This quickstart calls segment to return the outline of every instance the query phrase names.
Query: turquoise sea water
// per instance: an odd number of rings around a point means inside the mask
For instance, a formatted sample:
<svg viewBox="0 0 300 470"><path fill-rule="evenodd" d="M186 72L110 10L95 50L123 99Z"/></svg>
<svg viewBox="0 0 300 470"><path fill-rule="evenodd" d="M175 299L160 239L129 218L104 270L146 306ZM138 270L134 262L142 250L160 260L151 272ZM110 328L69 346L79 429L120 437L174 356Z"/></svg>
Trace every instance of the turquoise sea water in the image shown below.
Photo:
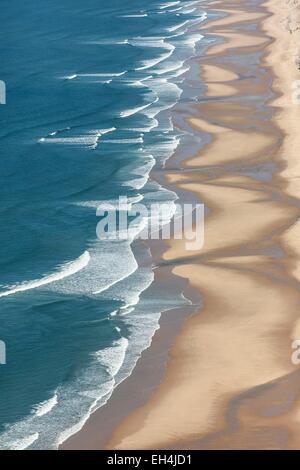
<svg viewBox="0 0 300 470"><path fill-rule="evenodd" d="M115 204L120 196L127 196L129 204L159 202L168 203L172 217L176 195L148 179L151 168L169 158L180 144L182 135L172 124L172 107L181 100L189 58L196 54L202 38L196 28L205 18L204 4L197 1L86 0L1 0L2 27L0 33L1 79L7 84L7 104L0 106L1 181L0 284L0 338L7 346L7 364L0 366L0 449L53 448L81 427L91 412L108 400L115 386L130 374L141 351L147 347L156 329L161 312L185 301L162 287L154 286L149 252L140 246L133 255L131 240L120 242L99 241L96 236L98 204Z"/></svg>

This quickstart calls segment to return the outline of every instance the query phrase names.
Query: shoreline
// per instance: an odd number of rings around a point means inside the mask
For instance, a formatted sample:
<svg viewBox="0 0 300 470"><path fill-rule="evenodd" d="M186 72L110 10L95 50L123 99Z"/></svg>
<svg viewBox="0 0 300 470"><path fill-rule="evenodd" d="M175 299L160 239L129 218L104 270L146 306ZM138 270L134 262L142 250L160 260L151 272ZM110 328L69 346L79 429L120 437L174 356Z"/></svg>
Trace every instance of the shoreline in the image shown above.
<svg viewBox="0 0 300 470"><path fill-rule="evenodd" d="M200 106L199 118L193 118L192 125L211 134L212 140L200 155L187 161L186 166L194 169L194 174L170 175L170 180L200 196L210 210L205 226L206 234L204 250L196 256L191 254L189 264L183 263L174 269L174 273L188 280L204 296L204 309L187 321L171 350L171 357L164 380L146 406L139 409L120 424L106 447L110 449L151 449L155 448L188 449L277 449L296 448L300 445L293 433L297 425L298 370L291 362L291 341L295 339L300 298L296 264L299 254L297 243L299 210L296 171L288 172L291 164L297 165L296 127L299 109L291 104L289 71L296 78L298 72L293 63L283 61L289 54L287 34L277 23L284 15L284 4L272 1L252 8L248 2L229 2L219 1L208 6L230 13L228 17L206 24L206 31L226 37L225 43L211 46L200 62L206 76L208 101ZM164 258L175 262L187 256L179 241L172 244ZM258 165L274 164L262 178ZM250 23L261 26L251 30Z"/></svg>
<svg viewBox="0 0 300 470"><path fill-rule="evenodd" d="M201 29L209 35L226 39L210 46L200 60L200 70L207 87L205 96L193 110L188 121L191 127L211 137L198 154L185 160L182 172L172 170L172 158L166 166L168 183L199 198L209 210L205 223L205 246L200 252L186 252L182 241L172 241L163 256L164 262L173 266L173 273L198 291L204 303L203 308L179 322L172 332L172 340L166 344L171 319L163 314L159 330L131 376L113 394L110 407L126 396L123 392L138 384L140 380L147 385L146 372L154 368L157 343L164 349L164 361L159 354L160 376L155 385L138 405L134 399L130 411L117 417L101 442L100 433L106 425L104 407L93 414L88 426L63 444L60 448L154 449L284 449L299 448L297 429L299 418L300 371L291 362L291 341L300 337L298 306L300 302L300 250L298 242L300 234L300 190L298 186L298 142L297 123L299 108L291 100L293 80L299 80L299 72L290 55L294 47L294 41L280 25L280 18L284 18L285 4L279 0L265 2L233 1L219 1L208 3L208 10L224 12L227 16L207 22Z"/></svg>
<svg viewBox="0 0 300 470"><path fill-rule="evenodd" d="M152 284L147 290L155 284L160 284L160 288L170 287L178 295L182 295L188 303L161 312L158 328L151 339L151 343L149 347L143 350L131 374L117 385L107 403L91 413L80 430L71 435L58 445L58 450L86 450L103 449L118 422L135 410L137 406L145 404L161 381L164 375L169 354L173 342L180 332L186 319L194 314L195 310L201 303L201 298L198 291L189 286L187 281L175 275L172 271L172 266L163 262L163 254L168 248L166 240L149 240L142 242L150 249L153 267L154 279ZM198 199L189 192L181 190L175 185L166 181L165 165L175 164L179 169L185 158L185 151L176 149L175 153L166 161L164 166L158 163L150 172L150 179L166 189L175 192L180 203L199 203ZM182 120L181 114L187 106L179 102L174 106L180 108L177 112L178 117ZM141 242L138 240L131 245L134 253ZM181 130L186 126L181 123L173 126ZM197 56L191 56L186 62L197 60ZM135 389L141 385L142 393ZM105 422L105 429L101 423Z"/></svg>

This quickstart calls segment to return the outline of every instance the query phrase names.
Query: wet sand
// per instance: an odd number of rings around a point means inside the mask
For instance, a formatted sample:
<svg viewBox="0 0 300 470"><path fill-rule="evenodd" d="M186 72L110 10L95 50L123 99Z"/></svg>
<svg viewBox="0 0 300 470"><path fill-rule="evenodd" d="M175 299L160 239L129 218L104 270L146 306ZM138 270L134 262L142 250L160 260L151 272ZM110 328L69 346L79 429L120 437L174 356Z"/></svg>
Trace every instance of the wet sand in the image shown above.
<svg viewBox="0 0 300 470"><path fill-rule="evenodd" d="M199 252L186 251L184 240L172 241L164 257L164 262L174 264L173 273L185 279L201 293L204 305L195 315L187 319L183 329L172 345L164 377L144 405L134 410L116 426L105 447L111 449L296 449L300 447L299 429L300 413L300 370L291 362L292 340L300 337L300 177L300 133L299 129L300 107L293 98L294 83L300 76L295 59L295 36L287 30L284 21L288 13L288 7L284 0L271 0L266 3L238 0L211 2L209 9L226 13L226 17L211 21L204 27L205 34L220 38L223 42L212 45L200 60L200 75L207 85L205 96L188 120L190 127L208 135L210 139L198 154L187 160L181 172L168 170L167 181L195 195L210 209L205 221L205 244Z"/></svg>

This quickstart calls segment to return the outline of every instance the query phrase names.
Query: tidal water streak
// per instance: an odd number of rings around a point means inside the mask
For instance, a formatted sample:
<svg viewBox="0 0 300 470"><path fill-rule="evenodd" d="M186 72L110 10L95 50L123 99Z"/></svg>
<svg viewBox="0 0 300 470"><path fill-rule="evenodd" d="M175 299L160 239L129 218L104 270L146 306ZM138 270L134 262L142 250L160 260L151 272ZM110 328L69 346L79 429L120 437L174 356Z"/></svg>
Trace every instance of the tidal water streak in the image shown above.
<svg viewBox="0 0 300 470"><path fill-rule="evenodd" d="M202 37L196 27L205 17L204 4L198 1L162 2L158 0L109 0L41 0L15 1L2 0L2 18L0 35L1 79L6 82L8 91L7 105L0 107L1 177L0 191L1 203L0 339L7 344L7 366L0 366L0 448L54 448L81 427L91 412L108 400L115 386L130 374L142 350L148 346L156 329L161 312L186 301L182 297L153 284L150 253L140 246L133 254L131 240L119 242L101 242L96 238L97 208L99 204L114 204L120 196L126 196L132 205L141 201L146 205L155 202L169 203L172 218L177 196L149 179L149 173L155 164L160 165L169 158L180 144L182 134L173 127L171 110L180 99L189 68L188 60L200 46Z"/></svg>

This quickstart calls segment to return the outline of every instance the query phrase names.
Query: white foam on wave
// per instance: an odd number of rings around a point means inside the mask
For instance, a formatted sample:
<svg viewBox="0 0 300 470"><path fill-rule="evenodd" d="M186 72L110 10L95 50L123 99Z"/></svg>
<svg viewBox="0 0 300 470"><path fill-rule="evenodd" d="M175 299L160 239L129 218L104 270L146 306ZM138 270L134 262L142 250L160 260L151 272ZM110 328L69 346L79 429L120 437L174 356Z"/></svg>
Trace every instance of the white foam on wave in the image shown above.
<svg viewBox="0 0 300 470"><path fill-rule="evenodd" d="M114 132L117 129L114 127L110 127L112 128L105 129L101 129L96 131L96 134L95 131L90 131L90 134L93 136L94 140L92 146L93 150L94 149L97 147L99 139L104 135Z"/></svg>
<svg viewBox="0 0 300 470"><path fill-rule="evenodd" d="M111 241L107 240L102 242L105 243L106 251L101 254L95 255L94 260L95 267L98 271L94 276L92 285L93 289L92 294L97 295L106 291L107 291L120 282L128 278L137 271L138 265L134 255L131 249L131 244L133 240L144 228L146 224L146 219L143 217L137 221L131 222L130 227L124 231L119 230L114 233L111 230L110 235L116 239ZM101 205L97 209L97 214L100 215L103 211ZM102 263L103 268L101 269L98 262ZM110 267L109 272L106 267L106 266ZM89 288L91 288L91 283L89 283ZM79 282L82 283L82 278Z"/></svg>
<svg viewBox="0 0 300 470"><path fill-rule="evenodd" d="M194 8L186 9L181 12L184 14L190 14L194 13L197 9L195 6Z"/></svg>
<svg viewBox="0 0 300 470"><path fill-rule="evenodd" d="M67 145L74 146L84 146L93 147L98 138L103 134L96 132L92 135L81 135L72 137L68 137L54 138L44 137L40 139L39 140L40 143L55 144Z"/></svg>
<svg viewBox="0 0 300 470"><path fill-rule="evenodd" d="M34 433L23 439L18 439L12 442L8 448L10 450L24 450L28 448L31 445L39 438L39 434L38 433Z"/></svg>
<svg viewBox="0 0 300 470"><path fill-rule="evenodd" d="M125 182L127 183L123 183L124 186L128 186L137 190L139 190L143 188L147 182L149 178L149 175L154 166L156 162L155 157L154 159L153 155L149 155L147 160L146 160L138 167L133 168L130 172L131 175L136 177L134 178ZM124 171L128 172L128 168L125 167ZM123 173L120 169L119 174Z"/></svg>
<svg viewBox="0 0 300 470"><path fill-rule="evenodd" d="M124 118L131 116L146 109L158 101L158 98L157 98L152 102L148 103L139 107L128 109L120 112L119 117Z"/></svg>
<svg viewBox="0 0 300 470"><path fill-rule="evenodd" d="M174 26L170 27L167 28L168 31L171 32L175 31L181 28L186 25L186 24L190 22L191 21L187 20L183 22Z"/></svg>
<svg viewBox="0 0 300 470"><path fill-rule="evenodd" d="M127 338L123 337L118 340L114 342L112 346L96 352L94 356L100 363L106 367L108 371L112 378L118 373L123 363L124 363L126 351L128 347L128 342Z"/></svg>
<svg viewBox="0 0 300 470"><path fill-rule="evenodd" d="M175 72L171 74L171 78L175 78L179 77L184 74L188 72L190 69L190 67L188 66L184 67L178 69L174 71Z"/></svg>
<svg viewBox="0 0 300 470"><path fill-rule="evenodd" d="M159 9L165 9L179 4L180 2L180 0L176 1L170 2L163 3L163 4L159 6Z"/></svg>
<svg viewBox="0 0 300 470"><path fill-rule="evenodd" d="M89 263L90 259L90 255L88 251L85 251L79 258L74 261L66 263L62 265L59 271L53 274L51 274L40 279L30 281L19 284L14 286L8 290L0 293L0 297L4 297L18 293L38 288L43 286L54 282L59 281L76 273L86 267Z"/></svg>
<svg viewBox="0 0 300 470"><path fill-rule="evenodd" d="M134 70L139 71L150 69L152 68L163 61L164 61L170 57L173 53L174 48L173 50L173 48L168 51L169 52L163 53L157 58L146 60L142 61L142 65L141 66L136 68L136 69Z"/></svg>
<svg viewBox="0 0 300 470"><path fill-rule="evenodd" d="M143 82L143 80L125 80L127 81L123 81L123 85L125 82L126 86L128 86L136 88L147 88L147 84L146 86Z"/></svg>
<svg viewBox="0 0 300 470"><path fill-rule="evenodd" d="M153 118L149 118L149 124L144 126L145 127L137 127L123 128L124 131L135 132L140 132L147 133L151 132L151 130L157 127L159 123L158 123L157 119Z"/></svg>
<svg viewBox="0 0 300 470"><path fill-rule="evenodd" d="M155 104L148 109L142 112L151 119L156 118L157 114L164 110L172 108L179 99L182 93L182 90L177 84L170 81L166 78L157 78L150 81L149 86L156 94L159 98L156 104ZM160 74L166 73L166 71L172 69L172 65L171 67L166 66Z"/></svg>
<svg viewBox="0 0 300 470"><path fill-rule="evenodd" d="M135 18L146 17L149 15L146 13L142 13L144 14L135 14L121 15L121 17L126 18Z"/></svg>
<svg viewBox="0 0 300 470"><path fill-rule="evenodd" d="M33 408L33 412L36 416L40 417L45 415L48 413L57 405L58 401L58 397L56 393L55 393L53 397L52 397L48 400L46 400L40 403Z"/></svg>
<svg viewBox="0 0 300 470"><path fill-rule="evenodd" d="M102 73L89 73L79 74L76 76L81 77L119 77L124 75L128 72L126 71L122 71L124 72L116 73L108 73L110 72Z"/></svg>
<svg viewBox="0 0 300 470"><path fill-rule="evenodd" d="M100 208L104 210L108 210L112 208L116 208L115 209L120 207L120 201L119 199L116 199L112 200L106 200L88 201L84 201L74 204L83 207L88 207L93 208L95 209ZM136 195L138 196L126 197L126 206L123 207L121 203L121 208L123 208L123 210L130 210L132 206L132 204L136 203L142 200L143 196L140 194Z"/></svg>
<svg viewBox="0 0 300 470"><path fill-rule="evenodd" d="M86 44L95 45L121 45L128 44L128 39L126 38L124 39L115 40L113 39L105 39L97 40L87 41L83 42Z"/></svg>
<svg viewBox="0 0 300 470"><path fill-rule="evenodd" d="M141 71L154 68L161 63L165 62L169 62L168 59L170 59L175 49L175 46L169 42L168 43L164 37L158 37L151 36L149 37L136 37L129 41L131 45L146 48L144 47L158 48L165 49L167 52L160 53L160 56L152 59L148 59L143 61L141 66L135 69L137 71ZM151 75L150 78L146 77L140 81L144 82L152 78ZM138 86L141 86L140 82ZM143 82L142 85L146 85ZM157 73L155 69L153 70Z"/></svg>
<svg viewBox="0 0 300 470"><path fill-rule="evenodd" d="M91 73L82 73L74 74L67 76L66 76L61 77L65 80L73 80L77 78L88 77L119 77L127 73L127 71L122 71L124 72L115 73L115 72Z"/></svg>
<svg viewBox="0 0 300 470"><path fill-rule="evenodd" d="M113 82L113 79L110 79L106 80L100 80L94 81L92 82L96 84L98 83L105 84L109 84Z"/></svg>
<svg viewBox="0 0 300 470"><path fill-rule="evenodd" d="M62 77L63 79L68 80L72 80L76 78L77 76L77 74L73 74L71 75Z"/></svg>
<svg viewBox="0 0 300 470"><path fill-rule="evenodd" d="M130 246L132 240L126 239L127 240L112 239L107 235L105 238L101 233L102 237L100 237L95 240L89 250L91 258L88 266L83 270L71 277L64 279L58 283L53 283L48 288L58 293L66 295L83 295L92 296L97 293L103 292L118 282L134 273L138 267L137 263ZM97 213L101 216L100 211L102 210L97 208ZM110 230L109 234L113 233Z"/></svg>
<svg viewBox="0 0 300 470"><path fill-rule="evenodd" d="M72 276L50 286L50 288L56 292L60 292L66 295L71 294L94 295L106 291L114 285L130 276L137 270L138 266L136 259L131 248L131 244L136 235L144 228L145 220L136 220L131 222L128 232L124 234L117 230L117 226L109 226L109 233L104 236L102 231L89 248L90 258L89 265L79 273ZM152 156L145 156L145 164L136 168L136 164L131 164L121 168L118 173L120 178L126 180L125 186L138 187L142 188L148 180L149 173L155 162ZM105 211L113 209L120 210L130 210L134 205L144 198L139 194L130 198L123 199L123 203L124 207L120 207L120 199L101 201L89 201L80 203L80 205L88 207L93 207L97 209L96 213L97 217L103 218ZM136 181L127 182L131 174ZM99 218L99 222L103 219Z"/></svg>
<svg viewBox="0 0 300 470"><path fill-rule="evenodd" d="M163 142L154 143L151 145L149 145L149 151L150 151L154 154L158 154L159 156L159 161L164 165L167 160L173 155L180 144L180 137L175 135L176 136L171 136L167 137L167 135Z"/></svg>
<svg viewBox="0 0 300 470"><path fill-rule="evenodd" d="M181 11L183 8L183 6L181 6L176 8L170 9L169 8L168 13L172 13L174 12Z"/></svg>
<svg viewBox="0 0 300 470"><path fill-rule="evenodd" d="M172 63L163 64L162 67L156 70L155 69L155 74L158 75L169 74L167 73L172 72L182 68L184 64L185 61L180 60Z"/></svg>
<svg viewBox="0 0 300 470"><path fill-rule="evenodd" d="M126 84L126 86L141 88L141 87L148 88L147 83L143 83L152 78L153 78L152 75L149 75L149 76L139 79L124 79L122 80L122 84Z"/></svg>
<svg viewBox="0 0 300 470"><path fill-rule="evenodd" d="M141 137L137 138L127 139L117 139L107 140L103 140L100 142L107 144L134 144L143 143L143 138Z"/></svg>
<svg viewBox="0 0 300 470"><path fill-rule="evenodd" d="M63 132L68 131L71 129L69 126L67 127L53 131L48 134L47 137L51 137ZM40 140L42 140L41 138ZM45 138L44 139L45 141Z"/></svg>
<svg viewBox="0 0 300 470"><path fill-rule="evenodd" d="M183 44L186 44L192 46L192 48L195 48L195 46L204 36L198 33L192 33L192 34L185 36L187 37L183 40L182 41Z"/></svg>
<svg viewBox="0 0 300 470"><path fill-rule="evenodd" d="M113 126L112 128L104 129L91 130L87 133L83 135L68 137L54 137L57 135L58 131L52 133L52 138L50 134L46 137L39 139L39 142L45 144L56 144L74 146L86 146L90 148L95 149L101 136L111 132L113 132L117 129Z"/></svg>
<svg viewBox="0 0 300 470"><path fill-rule="evenodd" d="M162 48L169 50L174 50L175 47L169 43L165 41L165 38L160 36L159 37L153 36L146 36L144 37L138 36L133 38L128 42L132 45L140 47Z"/></svg>

